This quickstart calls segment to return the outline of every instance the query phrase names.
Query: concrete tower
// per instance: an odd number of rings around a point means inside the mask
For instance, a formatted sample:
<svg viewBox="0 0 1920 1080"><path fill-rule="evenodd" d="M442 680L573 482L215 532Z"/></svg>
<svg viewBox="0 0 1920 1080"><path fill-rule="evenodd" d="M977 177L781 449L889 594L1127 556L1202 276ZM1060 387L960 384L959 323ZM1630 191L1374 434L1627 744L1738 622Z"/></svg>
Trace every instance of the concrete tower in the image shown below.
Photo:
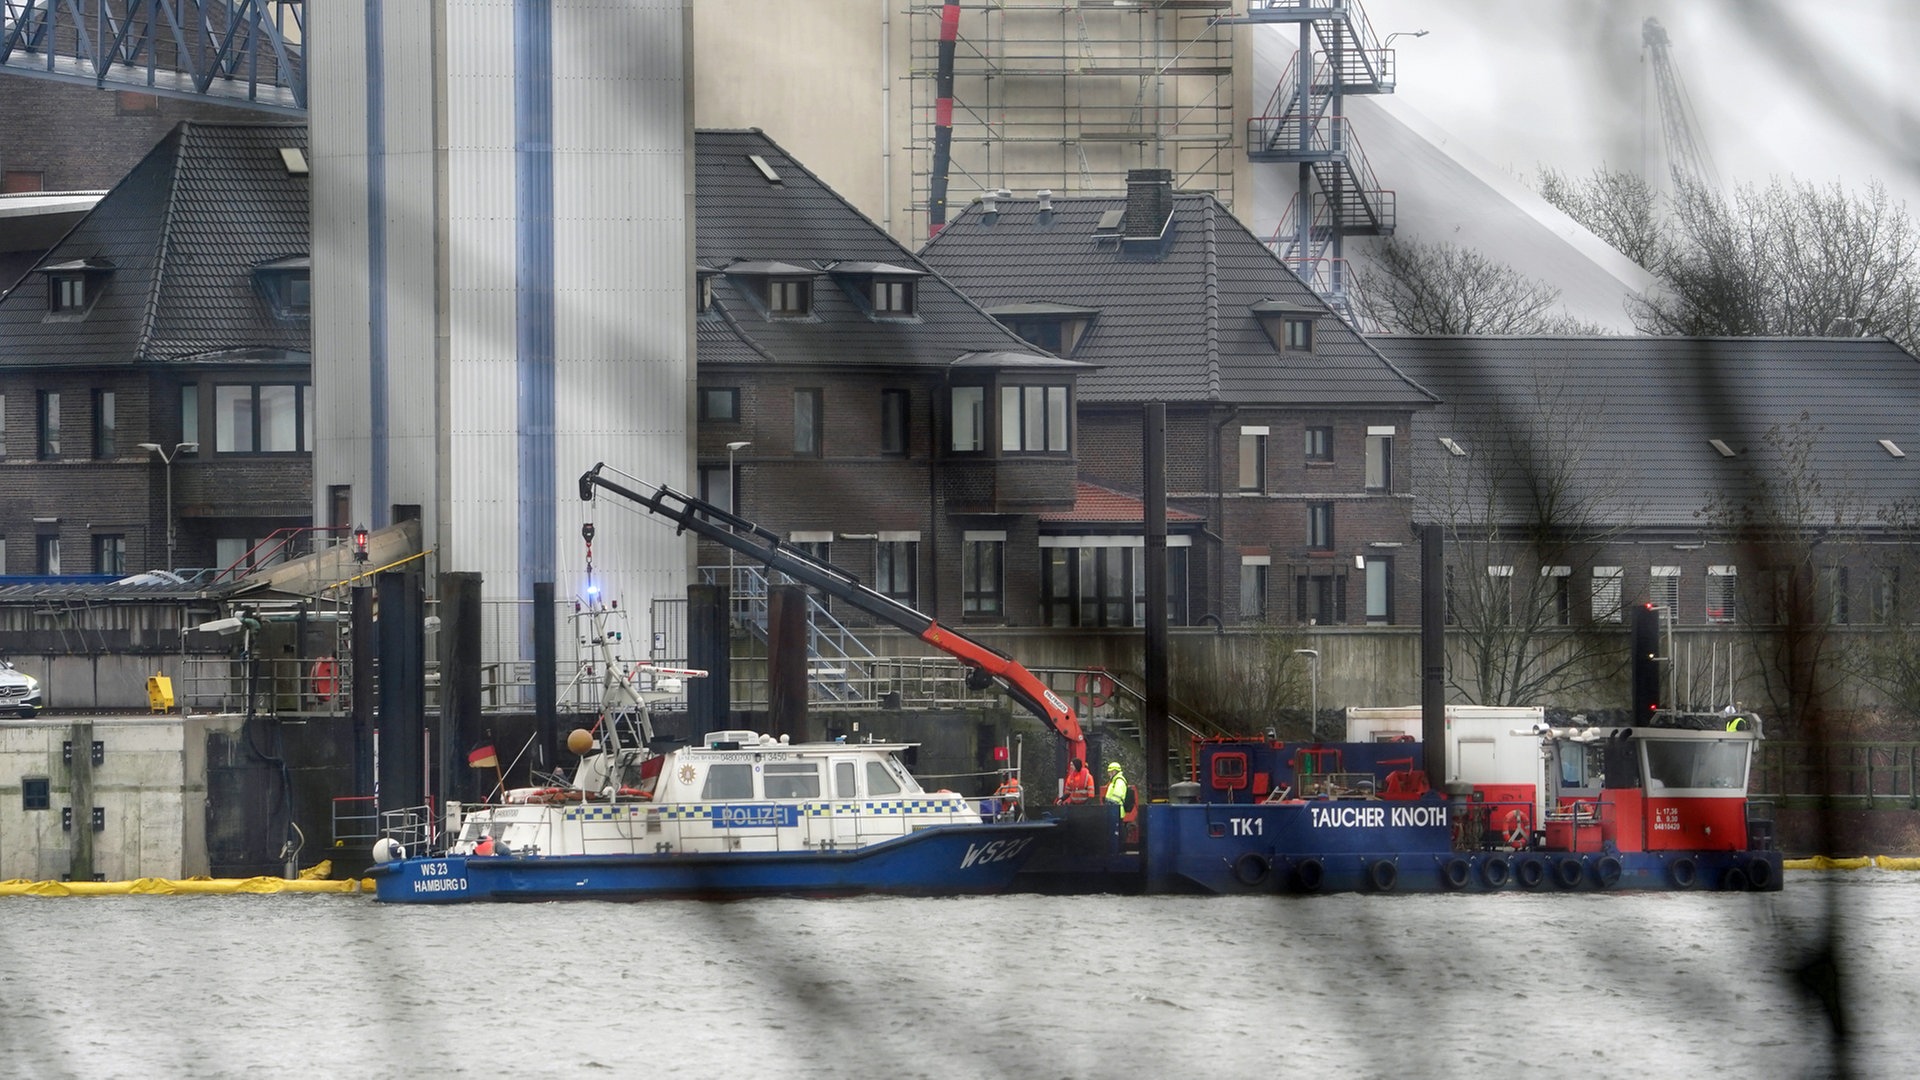
<svg viewBox="0 0 1920 1080"><path fill-rule="evenodd" d="M562 601L583 587L581 524L595 516L578 500L576 478L600 459L647 480L687 487L692 455L692 181L689 17L683 0L367 0L309 5L314 284L315 522L380 527L416 514L435 570L481 572L487 601L527 601L536 581L552 581ZM652 598L684 596L688 547L667 529L600 504L594 577L629 609L643 613ZM488 618L489 654L528 655L516 619Z"/></svg>

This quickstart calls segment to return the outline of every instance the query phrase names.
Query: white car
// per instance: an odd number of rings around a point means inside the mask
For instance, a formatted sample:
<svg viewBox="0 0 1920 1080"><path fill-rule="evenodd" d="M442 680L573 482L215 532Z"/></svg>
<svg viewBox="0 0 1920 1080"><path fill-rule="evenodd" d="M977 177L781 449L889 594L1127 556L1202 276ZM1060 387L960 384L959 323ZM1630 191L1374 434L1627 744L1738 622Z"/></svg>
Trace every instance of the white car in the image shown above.
<svg viewBox="0 0 1920 1080"><path fill-rule="evenodd" d="M31 719L36 716L42 705L42 692L38 679L18 670L8 660L0 659L0 711L13 711L23 718Z"/></svg>

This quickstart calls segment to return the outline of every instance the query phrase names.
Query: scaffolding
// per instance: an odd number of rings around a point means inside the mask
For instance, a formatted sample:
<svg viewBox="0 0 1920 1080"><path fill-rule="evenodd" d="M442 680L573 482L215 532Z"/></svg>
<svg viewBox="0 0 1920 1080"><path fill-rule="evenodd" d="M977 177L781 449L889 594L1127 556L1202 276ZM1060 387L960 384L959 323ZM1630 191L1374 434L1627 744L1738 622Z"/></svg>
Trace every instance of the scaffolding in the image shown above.
<svg viewBox="0 0 1920 1080"><path fill-rule="evenodd" d="M949 206L960 207L980 192L1050 190L1059 194L1122 194L1131 168L1170 168L1178 190L1210 191L1231 207L1237 139L1233 83L1233 28L1215 21L1232 10L1231 0L1133 0L1084 6L1076 0L994 0L961 8L953 51ZM939 105L942 4L912 7L912 223L918 235L928 235Z"/></svg>

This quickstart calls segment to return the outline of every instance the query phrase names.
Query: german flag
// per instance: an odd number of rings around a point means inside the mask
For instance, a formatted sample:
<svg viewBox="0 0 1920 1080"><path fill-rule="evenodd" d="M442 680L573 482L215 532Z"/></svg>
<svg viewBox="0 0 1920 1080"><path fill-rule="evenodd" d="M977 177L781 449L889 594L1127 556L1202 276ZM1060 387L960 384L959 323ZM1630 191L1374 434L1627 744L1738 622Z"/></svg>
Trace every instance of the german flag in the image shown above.
<svg viewBox="0 0 1920 1080"><path fill-rule="evenodd" d="M480 747L470 752L468 758L469 766L473 768L498 768L499 764L496 750L493 745L489 744Z"/></svg>

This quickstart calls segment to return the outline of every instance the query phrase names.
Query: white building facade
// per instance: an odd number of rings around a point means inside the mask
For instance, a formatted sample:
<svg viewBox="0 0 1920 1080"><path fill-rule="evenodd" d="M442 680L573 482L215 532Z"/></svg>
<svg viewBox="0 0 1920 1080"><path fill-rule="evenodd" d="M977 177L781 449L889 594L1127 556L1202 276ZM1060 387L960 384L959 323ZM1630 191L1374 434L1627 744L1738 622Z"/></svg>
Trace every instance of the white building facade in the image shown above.
<svg viewBox="0 0 1920 1080"><path fill-rule="evenodd" d="M315 523L381 527L417 515L431 570L480 572L486 601L527 601L536 582L551 581L562 600L582 592L585 555L580 526L597 517L593 577L630 610L686 593L689 546L667 528L579 501L577 478L600 460L645 479L687 487L691 469L693 354L690 20L684 0L379 0L310 6L315 430ZM513 620L489 620L489 654L528 656Z"/></svg>

